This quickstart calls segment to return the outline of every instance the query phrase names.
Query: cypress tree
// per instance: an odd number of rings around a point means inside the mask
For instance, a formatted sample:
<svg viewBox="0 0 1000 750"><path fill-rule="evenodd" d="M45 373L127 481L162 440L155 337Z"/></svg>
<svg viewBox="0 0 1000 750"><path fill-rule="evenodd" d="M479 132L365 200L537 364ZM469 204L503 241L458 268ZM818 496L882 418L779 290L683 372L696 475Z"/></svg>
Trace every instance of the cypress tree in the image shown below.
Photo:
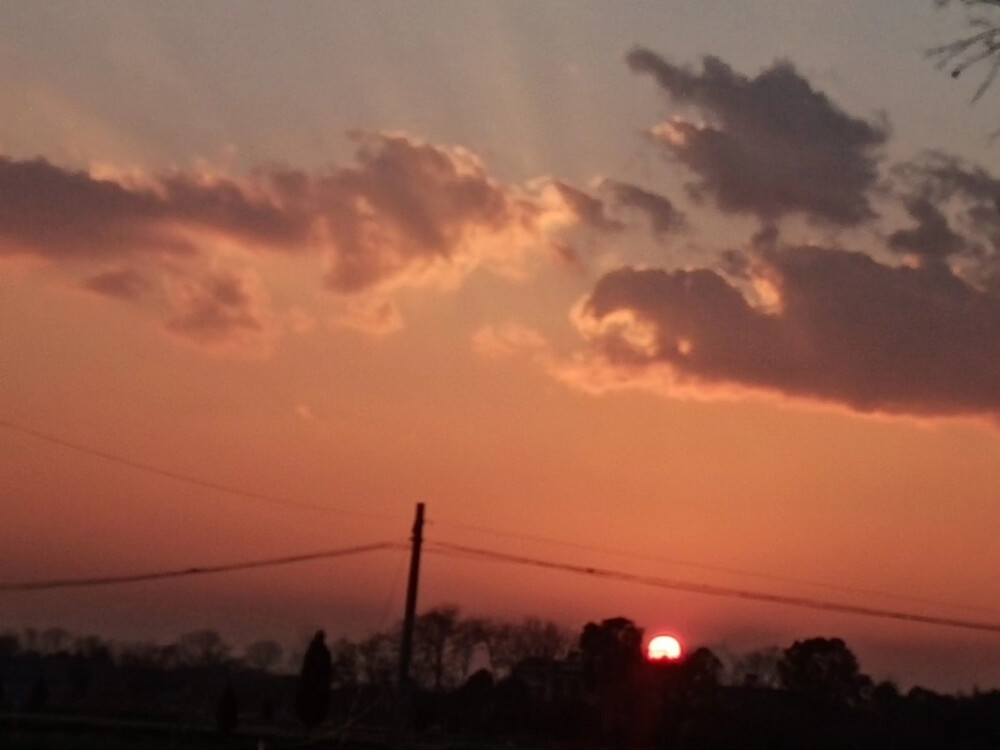
<svg viewBox="0 0 1000 750"><path fill-rule="evenodd" d="M296 715L308 729L312 729L320 724L327 714L331 696L332 668L331 655L325 643L325 632L319 629L314 636L305 654L302 667L297 685L295 703Z"/></svg>

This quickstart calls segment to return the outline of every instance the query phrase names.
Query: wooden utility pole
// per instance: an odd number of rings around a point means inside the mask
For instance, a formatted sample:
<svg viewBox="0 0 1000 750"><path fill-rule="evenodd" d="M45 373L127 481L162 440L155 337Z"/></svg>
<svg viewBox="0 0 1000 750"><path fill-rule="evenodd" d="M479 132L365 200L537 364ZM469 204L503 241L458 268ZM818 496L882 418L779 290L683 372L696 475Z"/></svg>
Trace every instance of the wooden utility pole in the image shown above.
<svg viewBox="0 0 1000 750"><path fill-rule="evenodd" d="M400 749L406 746L410 720L411 696L410 665L412 657L412 646L418 585L421 548L422 543L425 503L417 503L411 541L411 557L400 648L399 668L394 732L395 747Z"/></svg>

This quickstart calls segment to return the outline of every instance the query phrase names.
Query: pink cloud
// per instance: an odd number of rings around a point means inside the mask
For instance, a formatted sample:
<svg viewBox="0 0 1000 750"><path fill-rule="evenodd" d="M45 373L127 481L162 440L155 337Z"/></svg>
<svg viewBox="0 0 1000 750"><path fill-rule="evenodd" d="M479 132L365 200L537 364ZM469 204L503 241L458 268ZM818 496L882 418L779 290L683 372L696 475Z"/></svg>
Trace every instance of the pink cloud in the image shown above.
<svg viewBox="0 0 1000 750"><path fill-rule="evenodd" d="M385 294L402 287L452 288L478 269L520 278L550 257L561 231L593 223L603 212L600 200L548 177L520 185L505 185L490 177L480 159L464 148L430 145L403 134L353 134L356 147L354 164L310 171L263 166L239 178L204 167L160 173L125 172L106 166L86 171L67 170L44 160L20 161L0 157L0 257L38 259L79 280L81 286L109 298L136 302L145 297L167 303L167 329L176 336L219 350L234 342L270 338L272 327L263 320L262 282L205 270L222 257L238 256L243 266L252 266L261 253L275 253L314 261L318 284L343 297L372 297L346 306L338 324L382 334L402 326L398 308Z"/></svg>
<svg viewBox="0 0 1000 750"><path fill-rule="evenodd" d="M181 340L217 353L262 356L270 352L277 330L267 299L255 275L249 272L237 273L226 270L214 270L203 274L165 280L166 297L170 310L165 326L168 332Z"/></svg>
<svg viewBox="0 0 1000 750"><path fill-rule="evenodd" d="M549 350L549 344L541 333L533 329L514 322L509 322L502 325L489 325L482 327L473 335L472 342L473 350L481 356L492 359L501 359L511 357L524 352L531 352L548 356Z"/></svg>

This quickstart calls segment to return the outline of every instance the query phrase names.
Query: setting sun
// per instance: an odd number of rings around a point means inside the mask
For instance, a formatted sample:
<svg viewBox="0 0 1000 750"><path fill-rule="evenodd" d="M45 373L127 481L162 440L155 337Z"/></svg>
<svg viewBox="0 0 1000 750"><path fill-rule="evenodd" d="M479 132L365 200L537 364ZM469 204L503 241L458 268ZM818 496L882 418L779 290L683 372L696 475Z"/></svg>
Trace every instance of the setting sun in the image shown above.
<svg viewBox="0 0 1000 750"><path fill-rule="evenodd" d="M652 661L657 661L666 660L673 661L679 659L682 653L681 645L678 639L669 635L659 635L652 638L647 645L647 658Z"/></svg>

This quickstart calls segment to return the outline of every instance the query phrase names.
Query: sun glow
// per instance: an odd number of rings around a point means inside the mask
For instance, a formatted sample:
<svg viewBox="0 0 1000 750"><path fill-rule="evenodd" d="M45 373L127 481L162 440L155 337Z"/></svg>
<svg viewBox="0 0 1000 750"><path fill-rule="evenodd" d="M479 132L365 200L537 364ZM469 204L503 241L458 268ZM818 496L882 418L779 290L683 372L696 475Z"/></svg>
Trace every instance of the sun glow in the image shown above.
<svg viewBox="0 0 1000 750"><path fill-rule="evenodd" d="M647 645L647 658L651 661L674 661L680 658L682 653L682 648L680 642L676 637L668 635L659 635L652 638Z"/></svg>

